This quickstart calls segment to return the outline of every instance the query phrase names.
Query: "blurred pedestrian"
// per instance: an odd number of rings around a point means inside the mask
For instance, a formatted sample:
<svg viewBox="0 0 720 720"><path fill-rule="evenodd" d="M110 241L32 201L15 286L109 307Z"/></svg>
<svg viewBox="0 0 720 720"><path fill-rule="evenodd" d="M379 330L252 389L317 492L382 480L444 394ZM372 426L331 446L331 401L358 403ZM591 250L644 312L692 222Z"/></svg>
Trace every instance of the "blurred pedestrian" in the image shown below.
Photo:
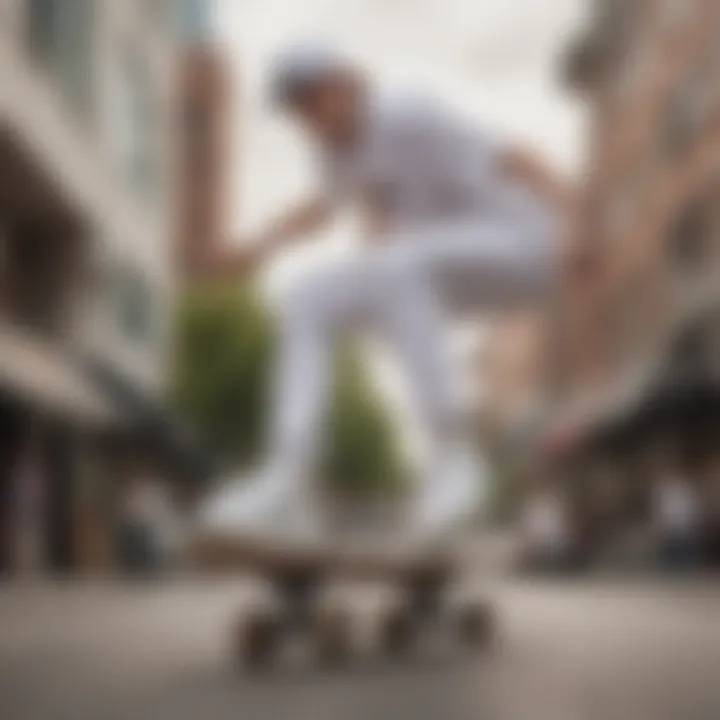
<svg viewBox="0 0 720 720"><path fill-rule="evenodd" d="M654 507L656 524L659 536L660 561L663 567L669 570L687 570L696 565L699 558L701 531L701 513L697 488L685 474L676 471L666 471L654 488Z"/></svg>
<svg viewBox="0 0 720 720"><path fill-rule="evenodd" d="M545 479L529 492L525 502L520 522L520 533L524 563L527 569L548 572L561 572L571 568L573 553L573 543L567 505L560 489L556 484Z"/></svg>
<svg viewBox="0 0 720 720"><path fill-rule="evenodd" d="M170 539L171 527L171 511L166 489L161 481L147 465L139 465L129 477L122 493L119 516L120 550L120 557L123 568L133 574L148 575L155 574L161 570Z"/></svg>
<svg viewBox="0 0 720 720"><path fill-rule="evenodd" d="M704 497L705 517L705 554L707 561L711 567L720 568L720 459L710 461L705 480L705 493Z"/></svg>

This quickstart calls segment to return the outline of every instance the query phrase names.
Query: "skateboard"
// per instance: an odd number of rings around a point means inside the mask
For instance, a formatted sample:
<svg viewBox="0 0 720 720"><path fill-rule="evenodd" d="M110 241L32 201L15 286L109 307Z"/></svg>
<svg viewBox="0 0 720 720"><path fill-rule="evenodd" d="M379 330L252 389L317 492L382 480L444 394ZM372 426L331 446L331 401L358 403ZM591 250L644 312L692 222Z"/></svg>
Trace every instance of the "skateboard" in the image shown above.
<svg viewBox="0 0 720 720"><path fill-rule="evenodd" d="M205 570L246 574L257 577L265 591L240 610L234 624L232 636L234 656L241 665L255 669L272 665L292 638L303 637L308 640L316 659L325 664L338 665L356 657L362 644L359 627L365 619L363 638L372 637L371 650L382 657L397 659L410 656L426 636L442 636L463 648L481 650L490 646L495 624L492 604L466 584L467 575L458 554L448 550L429 553L390 552L387 548L377 549L322 546L301 548L287 544L212 537L206 537L195 546L196 560ZM372 593L376 601L370 611L363 612L361 598Z"/></svg>

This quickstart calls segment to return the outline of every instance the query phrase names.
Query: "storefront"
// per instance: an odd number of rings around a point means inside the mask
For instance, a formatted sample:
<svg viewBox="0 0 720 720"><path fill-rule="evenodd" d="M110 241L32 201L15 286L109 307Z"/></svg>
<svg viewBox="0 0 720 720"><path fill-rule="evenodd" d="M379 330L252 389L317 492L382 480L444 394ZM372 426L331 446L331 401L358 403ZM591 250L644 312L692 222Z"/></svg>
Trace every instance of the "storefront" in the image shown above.
<svg viewBox="0 0 720 720"><path fill-rule="evenodd" d="M2 531L0 542L0 569L5 572L65 571L77 563L76 516L80 471L83 461L99 438L116 427L120 420L111 404L92 385L77 366L55 346L15 329L4 329L0 338L0 514Z"/></svg>
<svg viewBox="0 0 720 720"><path fill-rule="evenodd" d="M587 556L594 559L606 552L608 547L628 542L627 537L642 528L648 531L656 520L658 484L673 477L687 481L699 510L702 533L710 538L720 533L720 306L711 306L680 322L654 364L641 375L641 380L584 406L584 411L567 412L546 432L540 456L550 466L563 487L572 515L578 542Z"/></svg>
<svg viewBox="0 0 720 720"><path fill-rule="evenodd" d="M3 333L0 354L0 571L15 575L41 572L106 571L114 566L114 532L119 501L128 478L140 468L150 469L182 495L193 493L214 470L211 459L183 432L172 414L155 398L147 397L129 381L107 366L71 360L52 348L17 333Z"/></svg>

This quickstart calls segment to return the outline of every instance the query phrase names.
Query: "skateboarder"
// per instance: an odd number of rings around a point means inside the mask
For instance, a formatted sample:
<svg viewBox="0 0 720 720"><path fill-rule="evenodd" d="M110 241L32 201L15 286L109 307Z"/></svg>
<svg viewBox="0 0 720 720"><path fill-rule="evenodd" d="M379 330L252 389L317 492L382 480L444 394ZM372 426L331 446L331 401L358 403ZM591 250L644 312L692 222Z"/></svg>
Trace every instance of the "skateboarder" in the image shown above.
<svg viewBox="0 0 720 720"><path fill-rule="evenodd" d="M271 255L324 225L349 204L362 214L365 244L353 255L309 273L287 293L281 308L281 341L270 452L266 463L249 478L238 479L216 493L202 511L203 523L215 532L275 535L279 533L298 541L317 527L307 509L312 493L313 465L331 381L331 349L337 333L357 324L377 331L399 356L414 392L417 409L429 439L429 458L418 480L409 515L413 538L432 542L476 512L483 495L484 470L474 455L448 352L447 333L450 320L462 311L481 312L540 302L552 288L558 264L559 227L566 199L563 185L530 153L503 145L490 135L458 119L441 103L411 94L382 95L363 71L341 55L322 47L306 46L289 50L274 63L270 88L277 107L298 123L317 146L323 178L317 195L273 221L261 237L213 260L215 270L231 276L244 274Z"/></svg>

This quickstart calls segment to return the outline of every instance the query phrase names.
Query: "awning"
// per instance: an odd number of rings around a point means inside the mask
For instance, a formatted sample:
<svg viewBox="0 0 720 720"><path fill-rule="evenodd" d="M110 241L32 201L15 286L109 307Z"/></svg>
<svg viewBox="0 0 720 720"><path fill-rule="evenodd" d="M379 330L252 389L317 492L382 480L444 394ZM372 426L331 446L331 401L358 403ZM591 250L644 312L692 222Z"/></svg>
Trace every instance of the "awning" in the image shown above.
<svg viewBox="0 0 720 720"><path fill-rule="evenodd" d="M546 429L541 446L541 453L556 459L567 458L590 449L623 452L654 434L668 432L694 434L700 426L713 427L720 418L720 385L710 372L673 372L670 364L657 363L654 368L646 367L645 372L629 376L613 390L596 396L595 402L577 403L556 416Z"/></svg>
<svg viewBox="0 0 720 720"><path fill-rule="evenodd" d="M538 438L535 449L540 459L555 460L562 460L567 459L585 448L598 413L597 398L591 395L574 398L548 414Z"/></svg>
<svg viewBox="0 0 720 720"><path fill-rule="evenodd" d="M618 439L622 440L627 428L626 422L629 417L633 416L645 398L646 391L654 377L652 366L638 367L633 373L628 373L618 382L610 386L596 389L578 396L557 410L546 424L545 432L541 434L539 449L541 454L556 459L571 457L594 446L615 444Z"/></svg>
<svg viewBox="0 0 720 720"><path fill-rule="evenodd" d="M84 370L55 344L14 328L0 328L0 388L30 403L44 412L78 420L85 423L105 425L117 422L119 417L112 403L96 386Z"/></svg>
<svg viewBox="0 0 720 720"><path fill-rule="evenodd" d="M84 364L90 378L112 398L122 416L127 419L129 426L155 454L159 453L181 478L194 482L203 482L218 470L217 461L208 448L204 447L182 423L178 417L160 398L147 393L140 388L117 368L99 360L88 358Z"/></svg>

